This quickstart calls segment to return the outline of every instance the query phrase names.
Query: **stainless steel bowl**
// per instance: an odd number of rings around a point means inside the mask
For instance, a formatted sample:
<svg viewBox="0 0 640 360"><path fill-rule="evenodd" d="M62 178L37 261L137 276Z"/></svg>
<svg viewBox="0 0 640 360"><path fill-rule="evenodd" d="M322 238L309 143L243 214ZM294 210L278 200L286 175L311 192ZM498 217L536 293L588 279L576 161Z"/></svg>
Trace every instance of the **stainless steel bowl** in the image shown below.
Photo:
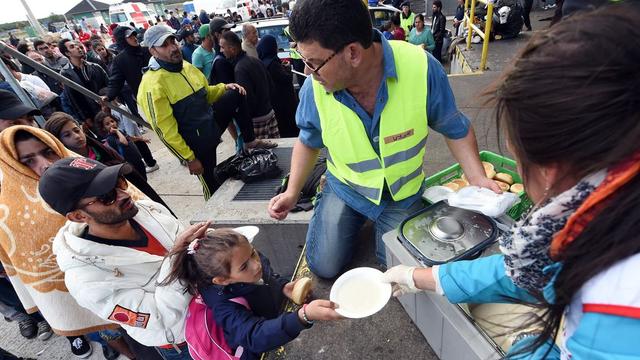
<svg viewBox="0 0 640 360"><path fill-rule="evenodd" d="M464 234L464 228L460 222L456 218L449 216L444 216L435 219L429 227L429 233L436 239L442 241L449 242L454 241L461 238Z"/></svg>

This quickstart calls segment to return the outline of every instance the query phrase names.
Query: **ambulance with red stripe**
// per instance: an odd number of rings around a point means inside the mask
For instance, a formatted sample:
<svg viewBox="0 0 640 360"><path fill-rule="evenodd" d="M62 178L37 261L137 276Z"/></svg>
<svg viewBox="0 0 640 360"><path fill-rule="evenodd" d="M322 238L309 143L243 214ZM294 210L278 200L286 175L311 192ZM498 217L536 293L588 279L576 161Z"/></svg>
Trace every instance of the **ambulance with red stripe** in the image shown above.
<svg viewBox="0 0 640 360"><path fill-rule="evenodd" d="M115 23L124 26L129 26L132 21L136 28L142 28L146 29L150 26L148 22L150 20L155 22L156 13L150 9L143 3L137 2L131 3L123 3L111 5L109 8L109 14L111 23Z"/></svg>

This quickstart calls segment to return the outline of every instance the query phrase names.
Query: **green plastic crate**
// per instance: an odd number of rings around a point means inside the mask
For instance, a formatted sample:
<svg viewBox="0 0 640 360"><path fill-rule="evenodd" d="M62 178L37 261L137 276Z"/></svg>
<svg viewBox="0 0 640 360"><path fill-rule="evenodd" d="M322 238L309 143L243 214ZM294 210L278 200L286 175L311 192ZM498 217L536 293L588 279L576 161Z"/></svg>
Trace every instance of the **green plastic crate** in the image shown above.
<svg viewBox="0 0 640 360"><path fill-rule="evenodd" d="M501 172L506 173L512 176L515 182L522 183L521 177L516 170L516 161L489 151L481 151L479 154L481 160L493 164L496 172ZM461 166L457 163L425 179L425 183L426 187L446 184L452 180L461 177L463 173ZM519 220L533 205L525 191L520 196L520 202L512 207L507 213L513 220Z"/></svg>

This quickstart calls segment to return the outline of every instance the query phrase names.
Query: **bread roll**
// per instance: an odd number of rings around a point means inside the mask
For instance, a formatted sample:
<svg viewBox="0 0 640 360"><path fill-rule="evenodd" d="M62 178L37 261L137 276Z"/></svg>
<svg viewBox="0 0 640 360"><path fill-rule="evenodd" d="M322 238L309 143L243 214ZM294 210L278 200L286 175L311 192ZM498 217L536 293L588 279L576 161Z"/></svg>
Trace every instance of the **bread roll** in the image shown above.
<svg viewBox="0 0 640 360"><path fill-rule="evenodd" d="M510 187L510 185L504 182L498 180L494 180L495 183L498 184L498 185L503 192L509 191Z"/></svg>
<svg viewBox="0 0 640 360"><path fill-rule="evenodd" d="M453 182L450 182L443 185L443 186L447 187L454 191L455 191L459 190L460 186L457 184Z"/></svg>
<svg viewBox="0 0 640 360"><path fill-rule="evenodd" d="M298 305L303 304L308 296L312 288L312 280L307 277L303 277L296 282L292 291L292 300Z"/></svg>
<svg viewBox="0 0 640 360"><path fill-rule="evenodd" d="M508 174L504 173L497 173L494 177L495 180L498 180L506 183L510 185L514 183L512 176Z"/></svg>
<svg viewBox="0 0 640 360"><path fill-rule="evenodd" d="M460 179L455 179L450 182L456 184L460 187L458 188L461 189L469 185L469 184L466 180Z"/></svg>
<svg viewBox="0 0 640 360"><path fill-rule="evenodd" d="M496 174L495 168L494 165L488 162L483 161L482 164L487 178L492 179Z"/></svg>
<svg viewBox="0 0 640 360"><path fill-rule="evenodd" d="M513 183L515 184L511 185L509 191L516 194L521 194L523 191L524 193L524 188L523 184L519 183Z"/></svg>

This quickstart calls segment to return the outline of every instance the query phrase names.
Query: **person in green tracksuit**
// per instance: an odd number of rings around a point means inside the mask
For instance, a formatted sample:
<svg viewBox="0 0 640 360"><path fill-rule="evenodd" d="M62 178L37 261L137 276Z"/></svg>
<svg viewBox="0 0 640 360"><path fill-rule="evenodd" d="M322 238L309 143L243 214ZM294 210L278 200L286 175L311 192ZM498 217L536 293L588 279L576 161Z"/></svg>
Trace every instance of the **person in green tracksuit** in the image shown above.
<svg viewBox="0 0 640 360"><path fill-rule="evenodd" d="M148 46L153 57L143 76L137 95L137 100L147 120L164 144L178 159L187 163L190 174L197 176L203 187L204 196L207 201L220 185L216 179L214 172L216 164L216 148L220 141L221 136L229 124L230 117L214 117L212 104L220 101L225 96L245 97L246 91L240 85L233 83L210 86L205 75L194 66L184 60L174 33L167 25L156 25L146 30L143 45ZM266 147L262 141L255 138L250 117L245 116L237 119L246 148Z"/></svg>

